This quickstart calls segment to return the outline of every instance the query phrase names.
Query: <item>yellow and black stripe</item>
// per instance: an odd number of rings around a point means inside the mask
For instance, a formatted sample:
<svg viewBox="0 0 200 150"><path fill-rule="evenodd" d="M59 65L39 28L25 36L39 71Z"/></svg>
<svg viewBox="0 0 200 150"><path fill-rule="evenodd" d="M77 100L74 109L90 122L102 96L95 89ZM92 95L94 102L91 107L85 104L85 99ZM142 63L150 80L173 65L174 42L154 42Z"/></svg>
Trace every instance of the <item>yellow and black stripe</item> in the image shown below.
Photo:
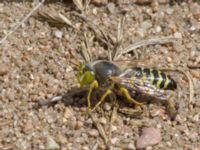
<svg viewBox="0 0 200 150"><path fill-rule="evenodd" d="M135 73L135 77L140 79L141 80L141 84L142 84L146 81L148 81L153 85L160 89L171 90L173 90L177 88L176 82L168 75L165 74L165 73L158 70L146 68L144 68L138 67L134 69L136 70Z"/></svg>

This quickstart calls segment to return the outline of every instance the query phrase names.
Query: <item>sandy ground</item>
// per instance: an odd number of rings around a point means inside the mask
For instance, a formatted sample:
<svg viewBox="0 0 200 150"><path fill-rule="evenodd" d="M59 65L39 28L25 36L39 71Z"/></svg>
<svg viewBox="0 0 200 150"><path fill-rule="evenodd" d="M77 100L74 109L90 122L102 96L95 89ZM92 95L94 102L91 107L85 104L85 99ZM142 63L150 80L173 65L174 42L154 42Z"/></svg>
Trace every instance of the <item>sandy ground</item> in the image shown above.
<svg viewBox="0 0 200 150"><path fill-rule="evenodd" d="M51 107L43 107L36 110L33 106L40 101L65 93L73 87L77 87L78 85L69 62L69 49L73 50L79 55L81 43L84 39L84 34L91 37L93 34L85 22L81 19L72 15L71 12L80 12L72 2L51 1L46 3L35 13L15 32L3 43L0 46L0 149L4 150L13 149L25 150L52 149L72 150L106 149L106 146L96 127L86 113L87 109L87 104L85 98L80 98L73 99L66 107L63 103L59 103ZM199 101L200 95L200 73L198 67L190 67L200 65L200 4L192 1L175 3L171 6L167 0L162 0L146 3L141 0L136 1L131 0L119 1L93 0L84 14L104 31L116 37L118 23L121 17L125 16L124 30L122 47L126 47L138 41L149 38L172 36L180 39L173 44L153 45L141 47L126 55L126 57L131 57L138 60L148 60L147 67L170 67L178 68L191 73L192 79L194 83L194 97L192 101L189 100L189 88L187 79L179 73L175 72L171 74L177 82L178 88L174 93L173 103L177 106L178 115L172 122L166 113L165 107L158 104L149 104L141 107L146 112L140 117L131 117L119 113L117 118L111 127L112 132L110 139L111 144L114 149L129 149L133 150L139 147L136 142L141 135L144 127L158 131L161 136L162 140L160 139L156 145L147 145L145 149L149 150L153 149L196 150L200 149L200 112L199 114L200 105ZM4 0L0 2L0 38L3 38L8 32L14 26L36 5L37 1L28 1ZM70 19L74 27L80 30L78 31L67 25L59 26L50 24L37 13L39 12L46 12L50 14L61 13ZM94 113L107 134L109 129L110 116L112 111L111 103L107 102L99 108ZM108 54L107 49L99 41L95 39L89 43L89 47L94 54L96 58L102 57Z"/></svg>

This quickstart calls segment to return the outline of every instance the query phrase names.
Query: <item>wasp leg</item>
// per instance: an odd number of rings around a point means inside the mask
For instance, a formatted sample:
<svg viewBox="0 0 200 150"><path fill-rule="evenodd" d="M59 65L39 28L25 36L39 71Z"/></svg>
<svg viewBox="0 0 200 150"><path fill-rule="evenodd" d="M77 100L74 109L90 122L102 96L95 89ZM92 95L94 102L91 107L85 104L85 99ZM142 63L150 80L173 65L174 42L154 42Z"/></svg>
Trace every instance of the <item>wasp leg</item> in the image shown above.
<svg viewBox="0 0 200 150"><path fill-rule="evenodd" d="M97 80L96 80L92 82L90 86L87 98L88 107L88 111L91 111L91 97L93 90L99 87L99 85Z"/></svg>
<svg viewBox="0 0 200 150"><path fill-rule="evenodd" d="M124 87L120 87L120 92L125 96L127 100L134 103L138 105L142 105L144 103L138 102L131 97L128 90L125 88Z"/></svg>
<svg viewBox="0 0 200 150"><path fill-rule="evenodd" d="M90 112L92 112L104 101L106 97L112 93L113 92L109 89L106 90L106 91L101 97L99 101Z"/></svg>

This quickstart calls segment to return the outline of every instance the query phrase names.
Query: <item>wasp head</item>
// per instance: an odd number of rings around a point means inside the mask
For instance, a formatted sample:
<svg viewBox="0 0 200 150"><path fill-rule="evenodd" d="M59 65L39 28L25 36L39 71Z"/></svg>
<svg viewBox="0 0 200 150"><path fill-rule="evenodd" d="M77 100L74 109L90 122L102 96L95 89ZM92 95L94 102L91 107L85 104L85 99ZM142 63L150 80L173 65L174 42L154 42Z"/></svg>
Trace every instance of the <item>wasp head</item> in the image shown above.
<svg viewBox="0 0 200 150"><path fill-rule="evenodd" d="M76 77L81 87L85 85L91 84L95 79L95 74L91 66L88 64L81 63L78 69L78 71L76 75Z"/></svg>

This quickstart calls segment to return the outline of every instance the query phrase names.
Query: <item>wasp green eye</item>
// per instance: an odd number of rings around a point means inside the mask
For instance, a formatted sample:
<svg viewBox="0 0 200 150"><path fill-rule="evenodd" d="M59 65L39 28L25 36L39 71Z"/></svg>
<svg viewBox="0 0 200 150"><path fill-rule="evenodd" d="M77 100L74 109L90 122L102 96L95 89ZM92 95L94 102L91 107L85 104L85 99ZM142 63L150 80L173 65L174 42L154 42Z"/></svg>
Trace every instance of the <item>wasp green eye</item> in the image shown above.
<svg viewBox="0 0 200 150"><path fill-rule="evenodd" d="M95 75L94 72L90 71L86 71L81 74L77 76L77 78L82 88L82 86L92 83L95 79Z"/></svg>
<svg viewBox="0 0 200 150"><path fill-rule="evenodd" d="M95 75L93 71L92 70L88 68L89 67L83 64L81 64L79 72L77 76L78 82L79 82L81 87L88 84L92 83L95 79Z"/></svg>

